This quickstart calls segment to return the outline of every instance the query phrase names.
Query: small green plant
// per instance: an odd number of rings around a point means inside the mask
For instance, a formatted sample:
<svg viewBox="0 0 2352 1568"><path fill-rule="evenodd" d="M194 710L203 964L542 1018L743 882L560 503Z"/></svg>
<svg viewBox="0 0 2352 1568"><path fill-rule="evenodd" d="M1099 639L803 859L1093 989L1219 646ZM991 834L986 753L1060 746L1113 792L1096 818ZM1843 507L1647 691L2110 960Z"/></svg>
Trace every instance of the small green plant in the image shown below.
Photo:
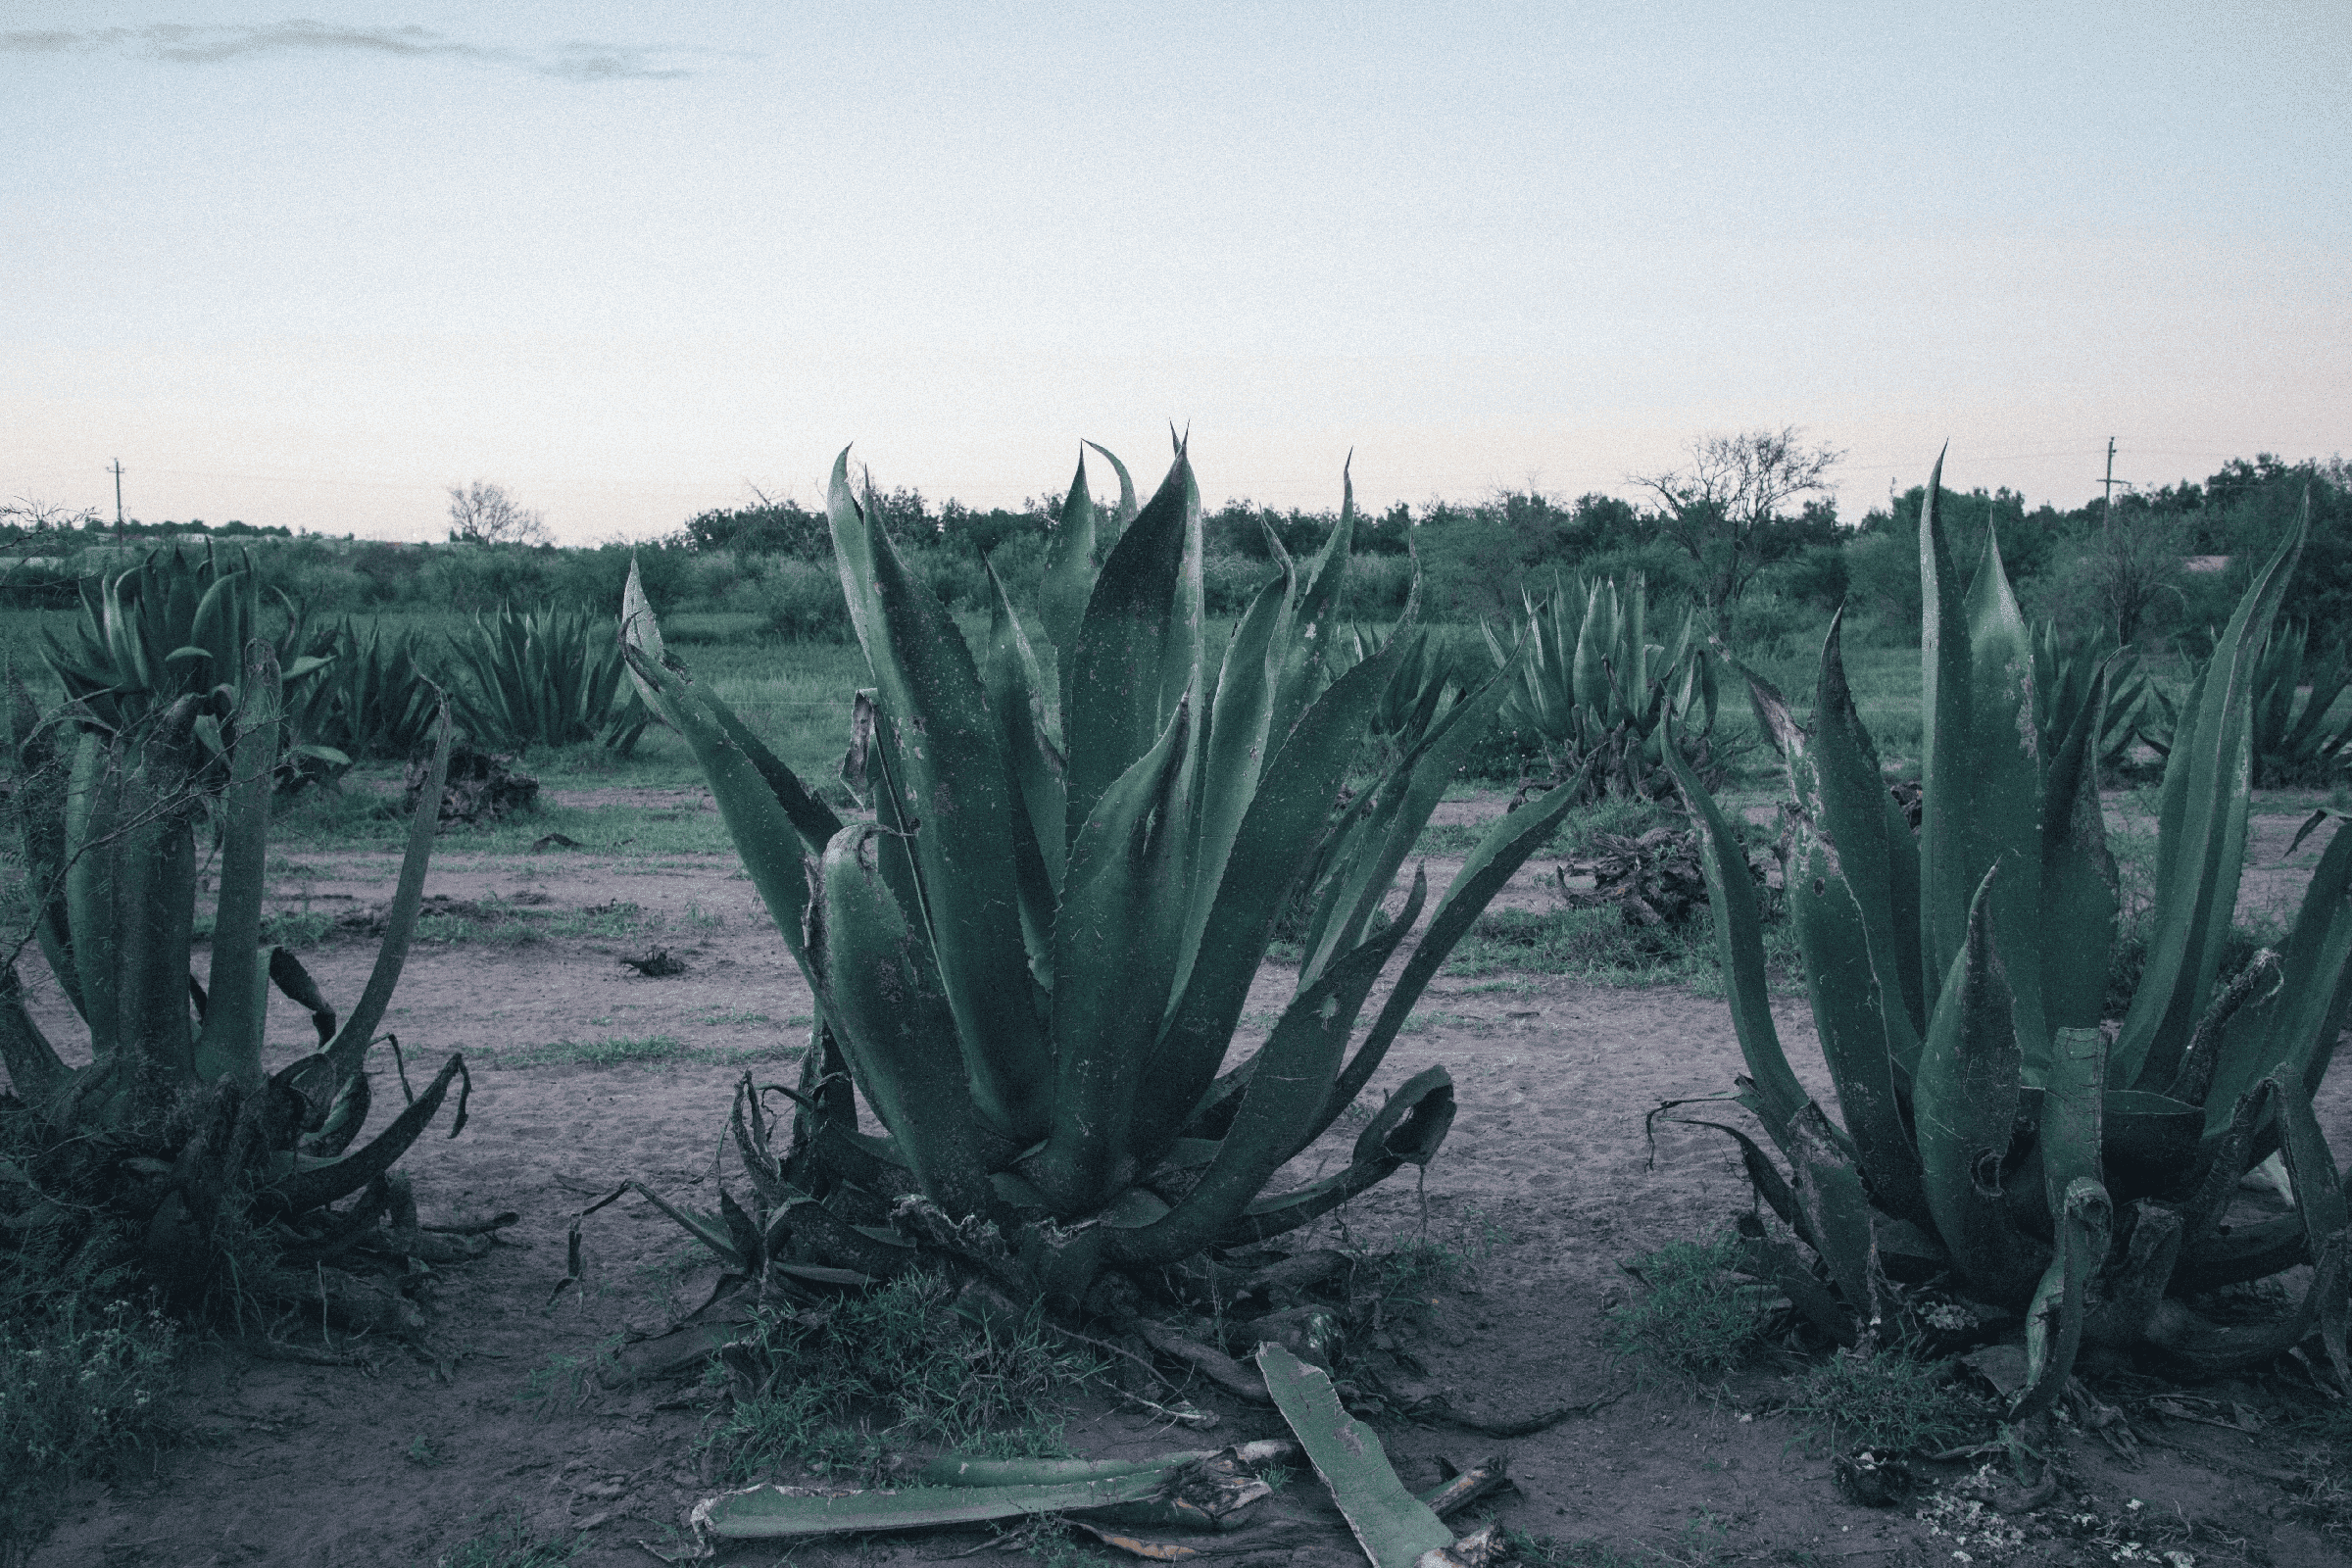
<svg viewBox="0 0 2352 1568"><path fill-rule="evenodd" d="M935 1443L964 1455L1034 1456L1060 1452L1064 1399L1100 1375L1100 1363L1047 1329L1034 1312L1022 1323L966 1315L956 1309L954 1286L938 1274L916 1270L863 1296L842 1297L820 1310L760 1310L745 1337L713 1362L709 1378L729 1392L726 1409L703 1440L729 1481L754 1480L784 1460L798 1460L822 1473L868 1470L879 1460L887 1444Z"/></svg>
<svg viewBox="0 0 2352 1568"><path fill-rule="evenodd" d="M598 1362L622 1343L617 1336L583 1354L551 1350L526 1376L519 1399L544 1419L562 1410L576 1410L586 1403L594 1388L593 1379Z"/></svg>
<svg viewBox="0 0 2352 1568"><path fill-rule="evenodd" d="M173 1430L167 1397L175 1383L176 1337L173 1325L156 1311L141 1312L126 1298L96 1307L70 1294L43 1309L20 1313L18 1300L0 1318L0 1561L11 1561L44 1532L51 1518L49 1504L63 1481L103 1471L127 1452L159 1446Z"/></svg>
<svg viewBox="0 0 2352 1568"><path fill-rule="evenodd" d="M1792 1379L1788 1410L1803 1425L1809 1439L1838 1453L1862 1448L1901 1453L1941 1451L1991 1434L2000 1416L1996 1407L1959 1385L1953 1362L1925 1360L1899 1346L1882 1347L1869 1355L1840 1350Z"/></svg>
<svg viewBox="0 0 2352 1568"><path fill-rule="evenodd" d="M495 1522L434 1559L435 1568L556 1568L570 1562L587 1544L586 1534L575 1534L567 1542L541 1538L515 1513Z"/></svg>
<svg viewBox="0 0 2352 1568"><path fill-rule="evenodd" d="M1737 1368L1760 1341L1770 1317L1772 1292L1740 1275L1743 1244L1728 1228L1700 1241L1675 1241L1623 1266L1642 1288L1639 1295L1608 1309L1606 1335L1611 1351L1622 1358L1644 1354L1678 1371L1696 1378L1719 1377Z"/></svg>
<svg viewBox="0 0 2352 1568"><path fill-rule="evenodd" d="M433 1468L443 1463L446 1457L429 1438L422 1434L412 1439L405 1451L405 1456L409 1462L423 1468Z"/></svg>

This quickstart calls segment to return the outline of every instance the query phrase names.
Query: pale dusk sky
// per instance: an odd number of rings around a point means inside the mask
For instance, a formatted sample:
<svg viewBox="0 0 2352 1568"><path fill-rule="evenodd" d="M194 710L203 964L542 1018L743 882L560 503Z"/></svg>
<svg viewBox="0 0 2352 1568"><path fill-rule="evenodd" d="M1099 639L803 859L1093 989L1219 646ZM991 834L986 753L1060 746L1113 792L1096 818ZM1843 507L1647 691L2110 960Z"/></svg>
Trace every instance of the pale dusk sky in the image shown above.
<svg viewBox="0 0 2352 1568"><path fill-rule="evenodd" d="M2111 433L2120 476L2153 487L2266 449L2293 459L2352 449L2352 9L2331 3L2081 5L505 5L15 4L0 12L0 494L112 511L115 459L132 516L252 521L401 539L440 536L450 482L501 481L567 541L650 536L760 489L813 503L834 452L851 441L881 482L989 506L1066 485L1082 436L1109 444L1149 486L1165 462L1168 420L1188 425L1205 497L1330 507L1348 449L1362 501L1471 499L1501 485L1618 493L1700 433L1791 423L1850 454L1837 475L1846 517L1921 479L1948 437L1947 479L2073 505L2094 493Z"/></svg>

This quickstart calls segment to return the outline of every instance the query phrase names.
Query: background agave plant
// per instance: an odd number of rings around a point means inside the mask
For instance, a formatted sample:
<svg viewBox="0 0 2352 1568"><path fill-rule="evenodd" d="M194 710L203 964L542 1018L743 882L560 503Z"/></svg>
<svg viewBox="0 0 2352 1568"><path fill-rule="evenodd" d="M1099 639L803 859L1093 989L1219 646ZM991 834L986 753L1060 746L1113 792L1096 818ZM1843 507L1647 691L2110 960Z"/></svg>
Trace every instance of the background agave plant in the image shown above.
<svg viewBox="0 0 2352 1568"><path fill-rule="evenodd" d="M1584 790L1648 799L1660 797L1672 783L1663 759L1668 715L1674 718L1686 759L1703 777L1720 780L1710 745L1717 708L1717 679L1693 610L1687 610L1663 643L1650 642L1645 580L1637 572L1622 591L1614 579L1558 583L1543 601L1528 598L1524 637L1529 655L1516 662L1513 687L1500 712L1502 726L1540 737L1560 777L1581 772ZM1496 667L1511 662L1511 653L1490 627L1482 627Z"/></svg>
<svg viewBox="0 0 2352 1568"><path fill-rule="evenodd" d="M624 757L630 753L652 717L626 682L620 649L594 635L586 612L521 612L506 606L486 619L477 615L468 631L455 640L453 651L464 679L456 693L461 720L482 746L564 746L594 740Z"/></svg>
<svg viewBox="0 0 2352 1568"><path fill-rule="evenodd" d="M872 791L876 820L844 822L668 655L634 581L623 603L622 639L646 699L693 747L752 876L819 1004L788 1148L771 1148L765 1119L739 1095L734 1124L752 1200L705 1216L673 1209L740 1271L776 1281L814 1266L887 1275L931 1248L1057 1311L1125 1311L1134 1292L1199 1285L1217 1250L1279 1237L1437 1151L1454 1113L1450 1079L1434 1067L1400 1085L1360 1131L1346 1168L1298 1190L1263 1197L1268 1181L1354 1102L1452 943L1571 804L1568 790L1495 824L1443 897L1373 1023L1349 1053L1361 1008L1429 902L1420 877L1394 920L1382 913L1394 877L1462 755L1503 698L1512 663L1464 698L1334 818L1346 771L1411 638L1399 634L1333 681L1326 668L1355 522L1351 497L1320 557L1266 585L1216 658L1202 636L1199 494L1182 449L1163 485L1139 511L1121 471L1123 527L1096 571L1097 515L1081 466L1049 555L1041 619L1058 654L1058 715L1028 639L992 571L995 616L974 650L850 487L846 452L833 470L828 511L851 612L876 682L858 701L849 775ZM1332 841L1293 1000L1256 1053L1219 1072L1285 900ZM881 1123L880 1137L858 1130L859 1096Z"/></svg>
<svg viewBox="0 0 2352 1568"><path fill-rule="evenodd" d="M2136 736L2139 716L2150 701L2154 688L2136 655L2129 650L2107 650L2063 639L2054 622L2046 622L2034 629L2033 641L2034 712L2041 756L2054 757L2095 693L2103 691L2105 706L2098 732L2085 736L2095 766L2104 771L2123 764Z"/></svg>
<svg viewBox="0 0 2352 1568"><path fill-rule="evenodd" d="M294 732L352 757L405 760L429 747L443 691L425 668L414 633L392 633L375 626L361 633L347 617L314 637L307 653L324 663L314 678L287 693Z"/></svg>
<svg viewBox="0 0 2352 1568"><path fill-rule="evenodd" d="M135 567L80 588L82 618L64 639L49 634L42 657L64 686L78 724L125 736L182 696L218 692L222 696L199 705L197 735L218 772L228 764L215 709L239 703L247 643L265 635L263 588L249 559L224 557L208 543L201 555L165 547L152 552ZM273 783L282 790L337 777L352 764L348 754L291 726L326 667L326 660L304 653L304 616L292 600L272 590L286 620L271 643L286 700Z"/></svg>
<svg viewBox="0 0 2352 1568"><path fill-rule="evenodd" d="M2254 581L2228 626L2164 773L2151 957L2124 1018L2101 1023L2117 900L2092 760L2113 670L2103 670L2051 752L2034 722L2035 662L1993 540L1964 595L1932 500L1921 520L1926 707L1924 816L1916 839L1890 801L1845 682L1836 622L1823 649L1813 731L1802 729L1770 685L1749 677L1761 718L1784 758L1797 827L1788 897L1842 1126L1807 1097L1788 1065L1767 1004L1754 901L1728 820L1678 755L1668 755L1706 838L1717 936L1748 1074L1738 1087L1788 1168L1734 1128L1754 1184L1805 1251L1746 1221L1749 1266L1827 1331L1851 1344L1891 1328L1901 1305L1887 1283L1936 1279L1995 1314L2022 1314L2030 1374L2010 1412L2021 1421L2052 1407L2082 1345L2145 1352L2176 1370L2217 1374L2253 1365L2318 1332L2346 1385L2346 1205L2311 1104L2352 1000L2352 834L2334 834L2282 950L2233 977L2217 972L2238 891L2249 803L2250 737L2257 660L2302 541L2298 532ZM2294 1311L2279 1323L2209 1323L2186 1304L2198 1294L2301 1264L2316 1269ZM2284 1216L2240 1224L2229 1208L2245 1171L2281 1150L2297 1202Z"/></svg>
<svg viewBox="0 0 2352 1568"><path fill-rule="evenodd" d="M240 1300L326 1302L330 1315L358 1327L412 1327L416 1312L396 1291L354 1272L360 1259L376 1257L397 1277L410 1257L441 1262L479 1252L487 1241L424 1232L396 1162L460 1085L455 1132L465 1123L465 1063L456 1054L369 1144L354 1148L371 1107L365 1058L397 983L418 905L437 813L430 802L416 814L383 944L362 998L340 1022L292 953L261 941L270 778L278 757L280 681L273 648L253 638L237 683L175 696L138 720L101 723L73 708L44 719L20 684L12 710L10 808L23 834L34 930L14 936L0 968L0 1054L12 1090L0 1098L0 1267L84 1283L132 1272L189 1304L224 1288ZM90 1037L91 1061L70 1068L26 1009L16 957L31 939ZM311 1015L320 1048L272 1074L263 1068L265 1006L271 985ZM198 825L219 812L218 890L207 981L193 972ZM212 785L201 728L210 723L228 759L226 779ZM444 716L433 780L435 800L449 746Z"/></svg>
<svg viewBox="0 0 2352 1568"><path fill-rule="evenodd" d="M2333 718L2331 712L2352 683L2352 649L2341 643L2325 656L2309 648L2307 626L2274 628L2253 675L2252 751L2255 783L2265 788L2320 784L2341 781L2352 759L2352 714ZM2169 756L2175 746L2180 712L2194 708L2213 662L2209 659L2196 663L2188 697L2178 707L2158 692L2140 723L2140 734L2159 755Z"/></svg>

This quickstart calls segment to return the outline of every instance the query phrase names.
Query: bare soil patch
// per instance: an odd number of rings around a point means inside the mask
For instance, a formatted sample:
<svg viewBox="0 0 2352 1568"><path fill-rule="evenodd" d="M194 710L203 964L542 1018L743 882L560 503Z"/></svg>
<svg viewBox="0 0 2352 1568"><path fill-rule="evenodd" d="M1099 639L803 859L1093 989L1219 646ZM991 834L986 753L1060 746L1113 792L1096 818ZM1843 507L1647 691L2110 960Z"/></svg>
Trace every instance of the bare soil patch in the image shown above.
<svg viewBox="0 0 2352 1568"><path fill-rule="evenodd" d="M78 1488L37 1564L429 1564L503 1519L577 1549L578 1565L646 1563L710 1487L692 1469L699 1411L676 1385L607 1394L581 1375L599 1348L664 1327L696 1283L685 1234L633 1198L588 1221L586 1287L557 1297L571 1215L627 1176L684 1201L711 1203L723 1114L740 1072L783 1079L804 1037L810 997L732 857L680 857L644 870L578 856L467 857L454 841L429 881L453 922L413 951L391 1018L415 1073L461 1050L475 1066L471 1123L459 1139L429 1135L406 1162L428 1220L522 1213L488 1258L435 1278L430 1353L359 1344L365 1366L299 1365L219 1348L196 1352L184 1406L191 1437L145 1473ZM1608 1354L1606 1307L1633 1289L1622 1261L1711 1228L1750 1202L1730 1145L1718 1135L1661 1122L1653 1150L1642 1114L1664 1099L1726 1094L1741 1063L1724 1004L1677 989L1618 990L1534 976L1438 983L1371 1089L1372 1098L1432 1062L1453 1072L1461 1115L1424 1184L1397 1177L1323 1224L1308 1244L1373 1246L1429 1236L1467 1257L1417 1325L1397 1325L1393 1374L1488 1422L1592 1400L1596 1409L1512 1441L1391 1420L1380 1432L1409 1486L1502 1450L1520 1490L1497 1506L1507 1525L1582 1544L1567 1561L1989 1563L1993 1561L2319 1564L2345 1558L2295 1511L2296 1455L2263 1433L2276 1389L2247 1383L2165 1412L2149 1390L2111 1387L2141 1441L2136 1459L2078 1438L2061 1494L2027 1519L2022 1548L1967 1544L1905 1508L1872 1510L1839 1499L1828 1450L1773 1406L1784 1386L1767 1370L1707 1391ZM306 874L280 880L278 907L347 908L390 896L384 857L305 852ZM1289 1542L1237 1560L1312 1568L1363 1561L1317 1486L1304 1476L1277 1503L1301 1524ZM1095 1404L1067 1430L1075 1452L1117 1456L1198 1446L1204 1439ZM943 1562L986 1544L971 1531L799 1550L794 1562ZM330 938L305 956L331 1000L356 997L373 947ZM1774 1008L1799 1076L1827 1100L1807 1008L1793 997ZM1277 1416L1200 1391L1222 1442L1282 1435ZM1290 994L1292 975L1267 966L1239 1045L1253 1046ZM2318 1108L2336 1149L2352 1148L2352 1098L2337 1073ZM659 943L688 964L673 978L643 978L618 961ZM307 1021L281 1006L270 1032L278 1060L307 1048ZM1346 1120L1284 1179L1310 1179L1354 1137ZM672 1042L643 1058L592 1065L599 1042ZM72 1040L55 988L28 974L42 1021ZM1553 858L1541 857L1510 899L1536 907ZM2261 818L2256 859L2293 831ZM466 932L462 906L507 911ZM1430 862L1433 896L1459 863ZM379 1058L376 1102L399 1091Z"/></svg>

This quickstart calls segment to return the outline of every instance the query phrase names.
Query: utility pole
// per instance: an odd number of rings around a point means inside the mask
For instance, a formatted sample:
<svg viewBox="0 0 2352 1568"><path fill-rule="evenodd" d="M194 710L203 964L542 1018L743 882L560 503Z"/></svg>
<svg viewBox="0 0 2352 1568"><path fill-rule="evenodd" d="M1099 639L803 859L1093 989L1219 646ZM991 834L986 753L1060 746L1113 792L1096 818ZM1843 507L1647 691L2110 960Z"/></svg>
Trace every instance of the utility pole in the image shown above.
<svg viewBox="0 0 2352 1568"><path fill-rule="evenodd" d="M2113 536L2112 491L2115 481L2113 475L2113 462L2116 450L2115 438L2111 436L2107 446L2106 472L2103 487L2104 508L2103 528L2109 539Z"/></svg>
<svg viewBox="0 0 2352 1568"><path fill-rule="evenodd" d="M122 468L118 458L113 464L110 471L114 474L117 506L116 541L119 548L122 542L124 524L122 492Z"/></svg>

